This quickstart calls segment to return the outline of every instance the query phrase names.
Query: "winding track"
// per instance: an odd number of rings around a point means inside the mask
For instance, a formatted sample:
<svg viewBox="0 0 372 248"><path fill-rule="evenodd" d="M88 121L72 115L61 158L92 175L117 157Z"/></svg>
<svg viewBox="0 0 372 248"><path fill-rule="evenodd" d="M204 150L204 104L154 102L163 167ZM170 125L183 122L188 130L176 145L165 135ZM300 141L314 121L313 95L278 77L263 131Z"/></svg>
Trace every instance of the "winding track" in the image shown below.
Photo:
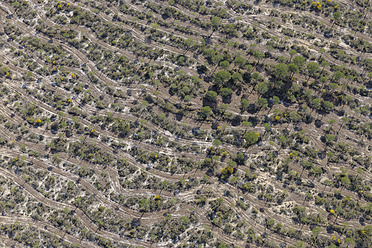
<svg viewBox="0 0 372 248"><path fill-rule="evenodd" d="M113 86L118 84L99 72L91 61L87 59L83 53L66 45L61 43L60 45L67 51L77 57L81 63L87 63L89 70L95 72L95 74L102 82L110 82ZM90 192L94 192L99 200L108 206L118 206L113 203L101 192L96 189L88 182L80 178L80 184ZM138 192L153 192L149 190L144 190L131 192L127 190L121 189L117 175L114 170L109 169L110 178L114 181L114 191L123 193L126 195L132 195ZM174 175L155 170L152 170L148 173L168 181L177 181L183 177L180 175ZM100 171L103 167L83 162L79 160L58 154L65 160L77 164L83 164L96 171ZM52 173L58 174L71 180L75 181L79 178L71 173L67 172L53 166ZM32 191L32 187L28 186L26 190L36 198L42 200L54 207L59 203L49 201L36 191ZM88 121L81 119L80 121L85 125L94 127L99 135L106 135L113 138L114 134L108 131L99 129L96 125L91 125ZM266 207L264 203L256 200L253 196L247 194L243 197L250 201L255 208ZM200 224L212 227L209 220L204 217L208 213L204 211L197 212L200 220ZM236 243L233 238L224 234L222 230L217 229L218 237L228 243ZM18 87L6 84L13 91L20 93L25 100L36 101L26 94ZM192 200L192 191L199 188L195 188L182 193L177 197L186 201ZM257 225L252 221L250 216L234 206L234 212L239 213L249 224ZM125 154L132 165L144 169L145 166L137 162L135 158L125 153L120 153L120 156ZM39 101L38 103L46 113L55 114L58 112L48 105ZM154 218L143 217L144 220L151 222L162 218L162 212L148 214ZM84 217L84 213L78 213L79 217L83 219L84 224L89 226L94 231L96 227L87 217ZM148 152L155 148L154 146L140 142L134 143ZM135 217L139 216L138 212L118 209L123 216L129 215ZM316 146L322 145L315 135L310 134L309 136ZM236 194L240 195L239 190L227 184L222 189L227 188ZM98 146L106 151L112 152L112 149L107 145L99 142ZM2 170L0 171L12 179L18 180L19 183L23 183L20 178L12 177L17 175L8 174ZM102 41L95 39L94 35L90 35L91 41L96 42L103 46L107 44ZM47 165L40 161L35 161L35 165L46 170ZM224 191L220 188L213 188L215 193L220 196L224 196ZM186 140L180 139L181 143L188 144L201 141L197 140ZM22 31L27 32L27 26L17 21L16 25L22 27ZM120 53L132 59L134 58L131 54L120 49ZM23 73L28 71L11 65L13 70ZM15 135L4 131L4 137L8 137L14 139ZM258 224L256 229L261 233L265 231L264 227ZM236 202L229 198L224 198L228 204L235 204ZM276 219L281 219L270 211L267 215ZM98 88L91 87L94 94L101 93ZM36 150L42 151L42 145L36 147L31 143L25 143L34 146ZM136 118L125 114L118 114L118 116L129 118ZM22 119L16 115L13 119L17 122L22 122ZM156 147L157 150L161 150L164 154L170 150ZM205 174L201 171L196 174L196 177L200 178ZM189 157L196 157L191 153L185 152L184 154ZM276 237L276 235L272 235L274 241L280 241L281 239ZM110 233L109 237L116 241L116 236ZM48 131L45 135L49 138L54 137ZM92 109L84 108L90 114L94 113ZM219 185L217 180L213 178L213 185ZM204 142L205 147L210 146L211 142ZM170 196L169 192L164 191L162 194ZM150 128L160 128L153 125L149 125ZM100 14L102 18L108 18L102 14ZM42 37L45 42L48 38ZM179 52L179 50L173 50L173 52ZM110 49L116 49L113 47L109 46ZM47 23L53 26L54 23ZM71 121L71 116L67 116ZM16 43L12 44L15 48ZM93 141L89 138L88 141ZM287 242L294 244L290 241ZM236 112L230 112L236 114Z"/></svg>

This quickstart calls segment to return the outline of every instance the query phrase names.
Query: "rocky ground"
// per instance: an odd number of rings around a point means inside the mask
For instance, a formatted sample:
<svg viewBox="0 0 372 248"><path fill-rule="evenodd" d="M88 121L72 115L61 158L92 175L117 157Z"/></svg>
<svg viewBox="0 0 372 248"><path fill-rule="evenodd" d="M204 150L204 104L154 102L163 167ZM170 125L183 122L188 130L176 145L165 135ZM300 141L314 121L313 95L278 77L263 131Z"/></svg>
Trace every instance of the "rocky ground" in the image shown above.
<svg viewBox="0 0 372 248"><path fill-rule="evenodd" d="M372 231L371 155L372 145L371 139L372 31L371 4L368 0L315 2L290 0L282 1L205 1L201 0L137 1L96 1L2 0L0 4L0 198L0 246L5 247L370 247Z"/></svg>

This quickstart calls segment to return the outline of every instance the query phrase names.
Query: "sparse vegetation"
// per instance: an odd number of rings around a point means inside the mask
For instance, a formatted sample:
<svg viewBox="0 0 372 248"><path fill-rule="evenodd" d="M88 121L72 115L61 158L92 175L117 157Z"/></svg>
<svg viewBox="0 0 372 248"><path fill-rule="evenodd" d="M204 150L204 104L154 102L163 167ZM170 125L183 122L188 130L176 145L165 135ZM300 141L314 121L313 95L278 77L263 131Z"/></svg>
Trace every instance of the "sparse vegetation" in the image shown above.
<svg viewBox="0 0 372 248"><path fill-rule="evenodd" d="M0 246L9 247L344 247L371 247L372 231L371 155L372 147L372 103L371 98L372 76L372 40L371 3L365 0L347 1L328 0L323 2L286 0L276 1L201 1L197 0L121 1L104 0L46 1L3 0L0 4L1 21L0 30L0 150Z"/></svg>

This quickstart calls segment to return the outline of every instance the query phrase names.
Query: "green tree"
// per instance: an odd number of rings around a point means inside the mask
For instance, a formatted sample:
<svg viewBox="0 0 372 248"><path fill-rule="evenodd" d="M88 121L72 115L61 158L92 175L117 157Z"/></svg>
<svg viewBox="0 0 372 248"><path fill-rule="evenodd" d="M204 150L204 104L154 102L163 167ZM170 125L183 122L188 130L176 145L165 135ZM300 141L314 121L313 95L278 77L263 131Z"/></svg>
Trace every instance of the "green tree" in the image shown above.
<svg viewBox="0 0 372 248"><path fill-rule="evenodd" d="M258 83L255 87L256 91L261 95L263 95L268 91L268 87L266 82L260 82L262 83Z"/></svg>
<svg viewBox="0 0 372 248"><path fill-rule="evenodd" d="M249 102L246 98L244 98L241 100L240 107L241 111L247 111L249 107L250 103Z"/></svg>
<svg viewBox="0 0 372 248"><path fill-rule="evenodd" d="M289 51L290 57L290 61L292 61L293 56L297 54L297 51L295 50L291 50Z"/></svg>
<svg viewBox="0 0 372 248"><path fill-rule="evenodd" d="M217 30L218 30L218 29L222 22L221 21L220 17L215 16L214 15L211 19L212 32L209 37L209 38L212 37L213 33Z"/></svg>
<svg viewBox="0 0 372 248"><path fill-rule="evenodd" d="M328 81L328 77L326 76L324 76L320 78L319 81L321 82L322 86L323 89L325 85Z"/></svg>
<svg viewBox="0 0 372 248"><path fill-rule="evenodd" d="M214 79L215 79L216 84L222 84L227 81L230 80L231 76L230 72L226 71L218 71L215 75Z"/></svg>
<svg viewBox="0 0 372 248"><path fill-rule="evenodd" d="M331 83L330 82L329 87L332 91L332 92L336 90L337 88L338 90L338 84L336 83Z"/></svg>
<svg viewBox="0 0 372 248"><path fill-rule="evenodd" d="M369 80L372 81L372 72L369 72L368 75Z"/></svg>
<svg viewBox="0 0 372 248"><path fill-rule="evenodd" d="M316 238L318 238L319 234L322 232L322 228L320 227L316 227L312 229L313 236Z"/></svg>
<svg viewBox="0 0 372 248"><path fill-rule="evenodd" d="M242 76L239 72L235 72L232 76L232 81L233 79L234 83L238 82L242 82L243 80Z"/></svg>
<svg viewBox="0 0 372 248"><path fill-rule="evenodd" d="M270 230L272 230L275 224L275 220L271 218L266 218L265 221L265 227L269 229Z"/></svg>
<svg viewBox="0 0 372 248"><path fill-rule="evenodd" d="M321 75L323 75L324 70L328 67L329 67L329 62L328 62L324 60L321 62L321 64L322 70L320 74Z"/></svg>
<svg viewBox="0 0 372 248"><path fill-rule="evenodd" d="M333 13L333 22L331 28L331 30L334 24L339 24L342 18L341 14L339 14L341 13L337 11Z"/></svg>
<svg viewBox="0 0 372 248"><path fill-rule="evenodd" d="M289 116L292 121L295 122L299 122L301 120L301 116L295 111L294 111L292 112L291 112Z"/></svg>
<svg viewBox="0 0 372 248"><path fill-rule="evenodd" d="M282 80L285 81L287 79L288 75L288 68L286 64L282 63L279 64L275 66L275 71L274 69L275 76L278 80Z"/></svg>
<svg viewBox="0 0 372 248"><path fill-rule="evenodd" d="M276 105L280 103L280 98L276 96L273 96L273 104Z"/></svg>
<svg viewBox="0 0 372 248"><path fill-rule="evenodd" d="M246 63L246 60L242 57L238 56L240 57L236 57L234 62L236 66L241 67L239 68L243 69Z"/></svg>
<svg viewBox="0 0 372 248"><path fill-rule="evenodd" d="M221 61L220 64L221 67L226 70L229 69L230 65L230 63L228 61L224 60L225 61Z"/></svg>
<svg viewBox="0 0 372 248"><path fill-rule="evenodd" d="M243 127L245 127L245 132L243 133L246 133L248 128L252 126L253 124L251 122L247 121L243 121L242 124Z"/></svg>
<svg viewBox="0 0 372 248"><path fill-rule="evenodd" d="M205 51L204 49L204 54L209 61L211 61L214 56L215 56L216 52L212 49L206 49Z"/></svg>
<svg viewBox="0 0 372 248"><path fill-rule="evenodd" d="M232 89L228 88L222 88L221 91L221 95L224 97L230 97L232 94Z"/></svg>
<svg viewBox="0 0 372 248"><path fill-rule="evenodd" d="M342 72L338 70L339 71L336 71L333 75L333 82L334 80L337 84L342 78L346 77L345 76Z"/></svg>
<svg viewBox="0 0 372 248"><path fill-rule="evenodd" d="M315 98L313 99L311 104L314 109L319 110L321 106L321 102L319 98Z"/></svg>
<svg viewBox="0 0 372 248"><path fill-rule="evenodd" d="M239 152L237 155L236 159L235 160L238 165L244 165L245 161L245 157L243 153Z"/></svg>
<svg viewBox="0 0 372 248"><path fill-rule="evenodd" d="M348 188L350 186L351 182L347 175L343 176L341 178L341 183L343 187Z"/></svg>
<svg viewBox="0 0 372 248"><path fill-rule="evenodd" d="M266 109L268 106L268 102L266 98L260 98L257 100L257 104L260 109Z"/></svg>
<svg viewBox="0 0 372 248"><path fill-rule="evenodd" d="M267 135L266 134L266 133L270 133L271 131L271 125L268 123L264 123L263 126L265 128L265 132L263 136Z"/></svg>
<svg viewBox="0 0 372 248"><path fill-rule="evenodd" d="M195 44L195 43L191 38L187 38L184 42L185 50L185 54L186 54L188 50L189 52L189 49L193 48Z"/></svg>
<svg viewBox="0 0 372 248"><path fill-rule="evenodd" d="M307 68L309 75L310 76L314 78L316 78L317 73L319 72L320 68L318 64L319 63L314 62L310 62L307 64Z"/></svg>
<svg viewBox="0 0 372 248"><path fill-rule="evenodd" d="M293 63L299 67L299 69L302 69L305 64L305 60L306 61L304 57L299 55L295 57L294 56Z"/></svg>
<svg viewBox="0 0 372 248"><path fill-rule="evenodd" d="M206 99L211 102L216 102L217 97L217 93L215 91L211 91L211 90L207 92L205 96Z"/></svg>
<svg viewBox="0 0 372 248"><path fill-rule="evenodd" d="M192 99L192 96L188 95L185 95L184 100L183 98L184 102L185 102L189 103Z"/></svg>
<svg viewBox="0 0 372 248"><path fill-rule="evenodd" d="M291 74L290 75L291 79L295 74L299 73L299 68L296 64L292 63L288 65L288 70Z"/></svg>
<svg viewBox="0 0 372 248"><path fill-rule="evenodd" d="M253 55L257 61L256 65L255 66L256 68L259 63L260 63L261 59L263 59L265 54L264 53L263 51L255 50L253 51Z"/></svg>
<svg viewBox="0 0 372 248"><path fill-rule="evenodd" d="M221 54L219 54L215 55L212 59L212 63L218 66L219 64L224 58Z"/></svg>
<svg viewBox="0 0 372 248"><path fill-rule="evenodd" d="M323 104L323 108L328 114L331 110L332 112L333 106L334 106L332 102L326 101L324 101Z"/></svg>
<svg viewBox="0 0 372 248"><path fill-rule="evenodd" d="M228 105L223 103L222 103L219 110L222 115L227 111L228 107Z"/></svg>
<svg viewBox="0 0 372 248"><path fill-rule="evenodd" d="M222 144L222 143L219 139L215 139L212 144L215 146L221 146Z"/></svg>
<svg viewBox="0 0 372 248"><path fill-rule="evenodd" d="M246 144L249 146L254 144L258 142L259 138L259 134L257 133L251 132L247 132L245 135Z"/></svg>
<svg viewBox="0 0 372 248"><path fill-rule="evenodd" d="M206 119L213 114L212 109L208 106L206 106L202 108L201 111L201 116L205 119Z"/></svg>
<svg viewBox="0 0 372 248"><path fill-rule="evenodd" d="M344 243L345 243L347 247L355 247L355 240L354 242L353 238L349 237L345 239Z"/></svg>
<svg viewBox="0 0 372 248"><path fill-rule="evenodd" d="M330 145L334 142L335 138L334 136L330 134L326 134L325 136L325 140L326 144Z"/></svg>

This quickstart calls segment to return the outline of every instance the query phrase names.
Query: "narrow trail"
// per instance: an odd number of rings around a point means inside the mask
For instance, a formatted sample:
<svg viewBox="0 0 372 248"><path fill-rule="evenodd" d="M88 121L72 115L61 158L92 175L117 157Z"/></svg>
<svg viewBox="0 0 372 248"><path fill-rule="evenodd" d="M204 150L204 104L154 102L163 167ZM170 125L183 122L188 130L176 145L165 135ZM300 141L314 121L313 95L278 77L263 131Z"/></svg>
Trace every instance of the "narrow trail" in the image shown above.
<svg viewBox="0 0 372 248"><path fill-rule="evenodd" d="M146 242L142 242L134 240L127 242L118 235L102 230L94 223L90 219L84 212L75 206L64 203L54 201L44 197L43 195L34 189L21 178L12 173L5 169L0 167L0 174L16 183L20 186L38 201L52 208L62 210L66 208L73 209L80 220L90 231L99 235L103 235L108 238L117 242L130 244L134 242L135 243L144 247L149 247L149 244Z"/></svg>
<svg viewBox="0 0 372 248"><path fill-rule="evenodd" d="M67 241L71 244L79 244L79 247L83 247L87 248L92 247L100 247L93 243L81 240L81 239L64 232L57 228L53 226L49 223L44 221L36 221L33 219L27 217L21 216L0 216L0 221L2 224L13 225L22 225L26 226L30 225L33 227L35 227L41 231L49 233L51 235L57 235L61 238ZM1 239L3 242L3 237Z"/></svg>
<svg viewBox="0 0 372 248"><path fill-rule="evenodd" d="M268 69L277 63L280 56L290 48L289 44L295 44L309 51L311 61L319 55L319 47L314 43L324 35L316 32L313 39L287 36L281 28L268 28L265 22L282 19L272 17L269 11L272 7L264 3L252 7L257 14L241 14L222 4L231 19L222 18L221 25L212 35L210 14L196 14L179 3L171 4L166 1L150 1L146 3L172 8L191 18L208 24L206 28L190 22L179 22L177 16L166 18L157 13L150 13L154 17L174 25L154 27L146 16L134 22L134 15L122 13L119 4L102 2L70 3L105 24L131 32L130 46L122 48L118 47L115 39L103 36L95 29L88 26L63 24L40 7L38 0L32 0L27 3L36 13L35 22L31 23L15 15L11 19L4 16L15 12L16 4L1 3L0 32L11 32L10 26L16 27L23 34L10 41L7 34L0 36L5 48L0 54L0 60L7 62L13 77L1 80L1 86L8 90L0 107L0 113L6 120L0 126L0 138L8 140L6 144L0 146L1 159L23 158L28 168L54 176L63 182L72 182L78 190L92 195L94 203L113 211L118 220L133 221L123 237L112 229L104 230L90 213L75 206L72 200L60 200L55 197L60 193L44 194L42 188L33 187L35 181L25 181L26 171L13 172L13 167L5 162L0 169L0 174L17 185L32 198L53 209L73 209L78 221L92 233L124 245L143 247L169 247L178 244L173 240L153 242L149 232L142 239L136 238L137 232L162 222L168 214L179 219L194 214L198 223L190 225L178 238L180 242L188 242L188 234L197 230L210 229L214 235L213 242L217 240L240 247L247 246L245 231L251 226L259 236L270 243L296 246L298 240L271 231L265 227L265 218L271 218L285 229L291 227L306 237L312 235L311 226L294 223L292 210L295 205L304 206L309 213L319 212L324 220L328 215L325 206L314 205L314 200L305 200L306 192L317 193L324 188L323 180L340 172L339 164L329 163L327 158L314 157L313 165L325 168L326 172L319 177L311 176L306 170L301 176L302 184L297 186L293 181L289 183L293 190L289 190L284 178L276 179L274 174L292 150L309 148L321 151L328 149L320 138L327 132L328 123L316 128L313 123L300 125L310 143L304 144L294 139L292 148L283 148L275 139L289 130L289 137L297 131L295 122L281 123L272 121L274 110L270 108L252 114L238 111L242 95L254 92L254 85L249 85L233 100L224 116L214 113L210 121L199 121L198 116L206 91L212 89L213 81L203 80L202 76L212 76L218 67L209 63L201 52L207 47L213 48L231 63L231 72L245 72L233 62L236 56L243 56L260 74L265 74L264 67L256 69L258 60L251 55L252 49L268 51L269 38L248 40L241 33L236 37L225 36L224 29L230 25L254 26L258 33L276 37L272 44L288 46L283 50L273 48L271 58L264 58ZM26 225L31 223L38 230L57 235L70 244L78 243L82 247L98 247L97 243L69 234L45 221L36 221L28 216L0 216L0 223ZM48 146L53 139L66 139L65 148L69 149L73 142L77 142L82 152L89 145L114 159L125 159L125 165L120 166L101 158L83 159L70 151L55 152ZM55 124L78 123L83 129L69 128L70 133L52 131L48 122L39 127L27 123L25 107L34 102L41 114L36 118L56 117ZM50 55L22 46L30 38L37 38L41 44L61 49L64 65L54 75L40 69L45 65L46 71L51 68ZM211 202L220 198L231 213L233 227L243 231L243 239L234 237L237 233L228 231L215 225ZM199 95L186 103L182 99L186 94L174 94L167 90L172 83L183 84L183 74L201 79ZM130 65L143 71L136 78L126 77L125 66L100 63L93 53L100 49L136 63ZM273 186L273 196L286 192L283 204L264 200L265 189L258 189L254 194L241 191L247 171L258 175L253 184L258 187ZM370 141L345 126L337 136L337 143L355 144L362 157L368 155ZM164 88L144 78L146 67L159 66L165 71L157 77L174 75L176 81L166 81ZM111 113L113 119L129 121L131 129L128 136L121 136L103 121ZM63 31L75 30L79 36L73 41L64 37L60 39L53 35L35 32L35 23L45 25L61 35ZM175 201L172 205L163 208L141 211L140 205L158 198ZM246 149L243 136L248 130L266 134L260 143ZM293 112L302 111L302 100L290 105L281 103L274 106L282 111ZM333 24L323 16L304 10L299 16L305 16L329 26ZM75 72L79 79L53 85L60 74ZM70 104L58 105L35 94L44 94L51 97L62 96L64 102L70 96ZM245 129L239 122L235 127L232 120L234 116L243 120L257 120L257 126ZM355 192L343 188L342 195L366 205L367 201ZM226 165L233 165L234 171L228 182L218 179ZM127 6L144 15L151 9L139 3L125 2ZM193 39L200 50L183 50L182 40ZM338 217L337 225L346 222L353 228L362 228L361 222ZM168 107L172 110L163 126L153 114L163 113ZM369 99L347 89L346 93L359 100L358 104L368 105ZM320 117L325 122L336 118L335 127L340 127L340 117L334 112ZM145 161L152 151L169 159L168 163L160 159L155 162ZM305 72L295 77L306 82L300 90L313 90ZM289 170L302 173L301 159L289 163ZM245 165L234 165L236 153L242 151L246 157ZM327 53L323 56L334 65L344 66L344 62ZM181 67L175 58L180 55L190 58L192 63ZM135 113L139 101L152 98L147 108ZM306 34L307 28L288 22L285 26ZM206 154L211 146L227 152L226 158L220 159L221 152ZM292 8L277 6L280 14L291 15ZM203 75L196 70L196 65L205 65L209 71ZM152 137L138 140L133 137L142 131ZM93 176L80 176L79 169L84 168L92 172ZM225 124L229 127L220 132L214 131L211 127ZM140 157L129 150L136 146L146 156ZM177 160L192 160L192 166L185 168ZM193 34L174 29L177 24L181 28L193 28ZM366 169L362 178L366 181L371 180L371 171ZM256 104L259 94L249 94L248 100ZM359 32L356 36L370 42L371 36ZM358 114L360 122L370 123L370 117ZM132 21L120 23L112 19L117 11L119 18ZM213 168L201 164L207 158L212 158ZM250 204L246 211L239 206L239 199ZM265 122L272 125L271 132L266 133L262 126ZM193 134L192 128L199 128L204 133L199 137ZM10 246L19 244L5 237L3 243ZM335 38L330 38L327 47L341 42ZM361 174L357 167L348 169L348 173ZM357 55L358 51L346 44L351 55ZM265 160L276 151L277 155L269 164ZM205 197L205 207L198 204L198 197ZM32 80L26 82L22 80L30 71ZM224 141L221 146L213 145L216 138ZM136 204L128 204L128 198L139 199ZM147 37L154 34L160 37L148 42ZM360 71L358 65L349 63L350 68ZM359 82L350 82L350 87L360 87ZM336 33L351 34L345 31L337 27ZM311 97L322 97L322 93L314 92ZM120 82L110 70L123 77ZM55 9L57 5L48 2L48 8ZM43 78L42 84L36 84L35 78ZM353 109L346 107L346 112L357 114ZM38 70L27 68L33 62ZM353 163L352 155L348 154L348 163ZM244 222L242 229L237 227L239 221ZM105 109L98 108L98 102L103 103ZM245 47L230 46L234 42ZM85 101L85 93L93 98ZM69 20L71 13L62 13ZM132 49L144 50L143 55ZM304 185L311 182L315 189ZM205 44L200 40L210 36ZM82 89L74 89L78 85L83 85ZM243 140L241 145L233 139ZM178 120L178 113L185 115ZM179 134L184 130L188 130L187 134ZM92 74L98 82L91 80ZM324 230L327 225L319 224ZM322 235L329 236L323 229ZM264 12L258 14L258 7ZM29 150L36 156L28 155ZM328 190L336 190L331 185ZM23 127L29 130L20 132ZM99 53L100 59L105 56Z"/></svg>

